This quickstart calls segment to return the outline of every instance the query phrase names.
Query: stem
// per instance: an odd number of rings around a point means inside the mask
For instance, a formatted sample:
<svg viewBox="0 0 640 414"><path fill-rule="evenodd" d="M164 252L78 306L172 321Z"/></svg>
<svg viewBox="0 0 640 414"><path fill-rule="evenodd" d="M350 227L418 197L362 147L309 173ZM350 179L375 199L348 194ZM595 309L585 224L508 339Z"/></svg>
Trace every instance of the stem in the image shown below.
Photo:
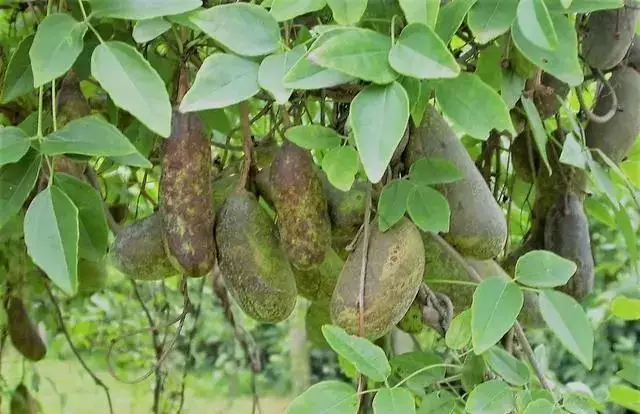
<svg viewBox="0 0 640 414"><path fill-rule="evenodd" d="M428 284L446 284L461 285L472 286L476 287L480 284L476 282L466 281L455 280L439 279L436 279L432 280L428 280Z"/></svg>
<svg viewBox="0 0 640 414"><path fill-rule="evenodd" d="M251 136L251 132L249 106L247 101L244 101L239 104L240 114L240 120L242 128L243 140L243 149L245 158L244 159L241 176L239 184L239 189L248 187L247 186L252 159L252 149L253 145Z"/></svg>
<svg viewBox="0 0 640 414"><path fill-rule="evenodd" d="M90 19L87 15L83 4L83 0L79 0L78 3L79 4L84 21L87 25L90 30L95 34L98 40L102 43L104 43L104 41L98 32L89 21Z"/></svg>
<svg viewBox="0 0 640 414"><path fill-rule="evenodd" d="M581 108L589 120L596 123L605 123L611 120L617 112L618 106L618 100L616 92L608 80L604 77L599 70L597 73L599 79L608 90L612 101L611 106L604 115L596 115L585 103L583 95L580 87L575 87L576 94ZM599 96L605 96L603 93Z"/></svg>
<svg viewBox="0 0 640 414"><path fill-rule="evenodd" d="M52 114L53 128L54 132L57 131L57 114L56 95L55 80L51 82L52 98Z"/></svg>
<svg viewBox="0 0 640 414"><path fill-rule="evenodd" d="M57 302L48 284L45 285L49 297L54 306L59 325L72 351L85 371L86 371L93 380L95 384L103 388L107 398L110 413L113 414L113 407L109 389L100 378L97 377L87 365L79 353L73 342L65 325L61 311Z"/></svg>
<svg viewBox="0 0 640 414"><path fill-rule="evenodd" d="M38 114L37 135L39 138L43 138L42 128L43 106L43 86L39 86L39 95Z"/></svg>
<svg viewBox="0 0 640 414"><path fill-rule="evenodd" d="M424 367L414 372L403 379L391 388L397 388L401 386L412 378L424 372L434 368L460 368L459 366L450 364L434 364L436 365L432 365Z"/></svg>

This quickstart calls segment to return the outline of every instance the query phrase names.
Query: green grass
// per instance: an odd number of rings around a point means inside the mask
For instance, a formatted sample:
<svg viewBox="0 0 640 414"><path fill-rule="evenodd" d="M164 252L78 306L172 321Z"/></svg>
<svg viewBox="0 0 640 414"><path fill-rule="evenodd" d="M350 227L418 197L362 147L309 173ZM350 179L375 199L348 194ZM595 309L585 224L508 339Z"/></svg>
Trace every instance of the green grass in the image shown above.
<svg viewBox="0 0 640 414"><path fill-rule="evenodd" d="M77 361L73 360L64 361L51 359L46 359L34 365L40 377L39 391L34 394L43 408L43 414L108 414L107 401L102 388L96 386ZM205 395L203 387L207 380L203 378L188 378L186 397L183 413L199 413L224 414L231 413L246 414L251 413L251 398L244 396L232 399L222 396L215 396L215 390L211 390L211 398ZM107 373L108 372L95 372L109 386L115 414L134 414L151 413L153 395L153 377L139 384L131 385L120 383ZM10 391L19 383L22 372L22 358L8 348L2 359L2 373L6 383L0 412L9 412ZM284 413L289 400L279 397L260 397L261 414L279 414ZM31 375L27 373L25 382L32 390ZM30 372L28 364L25 372ZM209 383L215 386L212 378Z"/></svg>

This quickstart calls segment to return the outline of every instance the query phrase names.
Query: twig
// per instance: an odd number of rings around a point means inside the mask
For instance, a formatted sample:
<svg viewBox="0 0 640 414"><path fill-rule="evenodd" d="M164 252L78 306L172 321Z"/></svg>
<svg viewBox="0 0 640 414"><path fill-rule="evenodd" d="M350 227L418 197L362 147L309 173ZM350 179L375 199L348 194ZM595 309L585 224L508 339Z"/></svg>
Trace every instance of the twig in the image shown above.
<svg viewBox="0 0 640 414"><path fill-rule="evenodd" d="M612 98L611 106L604 115L596 115L586 104L580 87L575 87L576 94L581 108L589 120L596 123L605 123L611 120L617 112L618 106L618 100L616 92L608 80L603 75L600 71L596 71L597 77L604 85L608 90ZM600 96L605 97L604 91Z"/></svg>
<svg viewBox="0 0 640 414"><path fill-rule="evenodd" d="M544 375L536 360L532 349L520 324L517 320L514 325L515 335L522 347L525 355L527 359L533 368L542 386L551 392L551 387ZM466 271L475 282L481 283L483 279L473 267L469 265L461 255L451 246L438 235L432 235L439 241L441 246L458 262L460 266L464 267Z"/></svg>
<svg viewBox="0 0 640 414"><path fill-rule="evenodd" d="M251 129L249 115L249 107L247 101L244 101L239 104L240 116L240 120L242 128L244 160L240 180L238 185L238 189L243 189L247 187L252 157L252 150L253 144L251 136Z"/></svg>
<svg viewBox="0 0 640 414"><path fill-rule="evenodd" d="M80 355L71 338L69 333L65 325L61 311L52 291L48 284L45 285L48 295L55 309L59 325L72 351L83 368L93 380L97 386L103 388L107 398L110 413L113 414L113 407L109 389L103 381L92 372Z"/></svg>
<svg viewBox="0 0 640 414"><path fill-rule="evenodd" d="M368 260L368 253L370 237L371 196L371 183L368 182L365 197L364 227L361 267L360 271L359 290L358 308L359 313L358 326L358 336L365 337L364 326L365 298L366 275ZM358 378L358 391L359 393L364 391L366 384L365 376L361 373ZM362 395L360 398L360 405L362 401Z"/></svg>

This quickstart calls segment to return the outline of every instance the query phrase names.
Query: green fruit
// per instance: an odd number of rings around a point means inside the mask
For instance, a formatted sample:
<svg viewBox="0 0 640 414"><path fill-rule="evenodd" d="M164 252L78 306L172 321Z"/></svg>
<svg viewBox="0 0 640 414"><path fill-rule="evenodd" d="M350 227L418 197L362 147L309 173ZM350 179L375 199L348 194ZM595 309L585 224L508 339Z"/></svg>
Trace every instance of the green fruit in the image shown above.
<svg viewBox="0 0 640 414"><path fill-rule="evenodd" d="M29 391L25 385L21 383L21 384L17 386L12 395L10 402L10 414L36 414L39 412L38 403L31 395Z"/></svg>
<svg viewBox="0 0 640 414"><path fill-rule="evenodd" d="M591 148L597 148L601 150L612 160L617 163L623 160L640 133L640 83L640 74L632 68L626 67L621 67L615 70L609 81L615 92L618 99L618 109L612 119L605 123L590 122L585 131L586 143ZM608 89L604 88L598 96L594 114L603 115L611 109L612 99Z"/></svg>
<svg viewBox="0 0 640 414"><path fill-rule="evenodd" d="M167 256L162 239L163 230L162 217L158 212L123 228L117 235L111 250L110 255L113 265L121 272L134 280L159 280L176 275L179 273L172 265Z"/></svg>
<svg viewBox="0 0 640 414"><path fill-rule="evenodd" d="M591 13L587 22L582 43L582 55L586 63L591 67L602 70L607 70L613 68L621 62L628 50L635 36L636 24L640 12L636 4L616 9L599 11Z"/></svg>
<svg viewBox="0 0 640 414"><path fill-rule="evenodd" d="M445 280L467 282L474 282L474 278L469 269L473 269L482 278L496 276L502 277L506 280L512 279L494 260L479 260L471 258L464 258L465 263L461 263L455 250L440 237L431 233L422 233L425 250L426 264L425 268L424 281L433 291L446 295L452 302L454 310L454 316L471 307L475 287L471 286L448 283L432 282L436 280ZM527 326L539 326L542 320L538 310L536 295L525 291L525 304L518 318L520 322Z"/></svg>
<svg viewBox="0 0 640 414"><path fill-rule="evenodd" d="M240 174L230 175L221 177L217 179L213 182L212 189L212 201L214 208L215 213L217 214L224 204L226 200L238 187L240 180Z"/></svg>
<svg viewBox="0 0 640 414"><path fill-rule="evenodd" d="M273 196L274 205L278 216L278 227L283 248L291 264L300 270L307 270L320 264L324 259L327 249L331 243L331 227L329 219L327 201L323 189L322 181L315 168L310 153L287 140L276 156L270 169L270 180Z"/></svg>
<svg viewBox="0 0 640 414"><path fill-rule="evenodd" d="M545 223L544 248L574 262L577 266L577 271L570 279L566 285L559 289L578 300L584 299L592 290L594 283L594 263L592 255L588 221L581 201L575 194L568 193L559 197L556 203L549 211Z"/></svg>
<svg viewBox="0 0 640 414"><path fill-rule="evenodd" d="M424 326L423 320L422 305L415 299L411 305L402 319L398 322L397 327L401 330L407 333L412 334L419 334L423 330Z"/></svg>
<svg viewBox="0 0 640 414"><path fill-rule="evenodd" d="M424 248L419 230L410 220L404 218L387 232L380 231L376 219L372 221L366 268L366 279L364 289L364 335L371 340L379 339L403 318L417 294L423 276L425 264ZM360 281L364 238L361 238L355 249L349 256L340 275L331 300L331 320L342 327L351 334L358 334Z"/></svg>
<svg viewBox="0 0 640 414"><path fill-rule="evenodd" d="M410 166L419 159L425 157L443 158L453 163L463 175L464 179L448 184L437 185L436 188L447 198L451 210L450 231L443 236L463 255L484 259L493 258L501 253L507 237L507 226L505 217L500 207L493 197L492 193L467 151L447 122L432 106L428 106L421 126L412 132L406 153L406 164Z"/></svg>
<svg viewBox="0 0 640 414"><path fill-rule="evenodd" d="M300 270L292 267L293 273L295 277L297 290L299 295L311 301L326 300L330 299L341 271L344 265L344 261L332 248L328 248L324 261L318 267L305 271Z"/></svg>
<svg viewBox="0 0 640 414"><path fill-rule="evenodd" d="M104 262L96 262L83 259L80 259L78 263L77 275L78 277L78 293L89 296L101 290L105 287L107 281L108 273L106 266Z"/></svg>
<svg viewBox="0 0 640 414"><path fill-rule="evenodd" d="M523 132L515 137L510 147L511 160L516 176L525 182L534 183L534 177L539 169L540 163L541 160L534 143L529 129L525 129Z"/></svg>
<svg viewBox="0 0 640 414"><path fill-rule="evenodd" d="M329 307L330 306L328 301L320 301L318 302L312 302L307 311L305 318L305 323L307 338L308 341L315 347L323 349L328 349L330 348L322 332L322 326L326 324L332 324Z"/></svg>
<svg viewBox="0 0 640 414"><path fill-rule="evenodd" d="M548 74L549 73L544 73L542 77L542 87L534 92L534 103L542 119L545 119L555 115L561 107L562 103L558 98L564 100L568 95L570 88L567 84Z"/></svg>
<svg viewBox="0 0 640 414"><path fill-rule="evenodd" d="M221 273L230 292L240 307L248 315L259 322L274 323L287 319L295 307L297 294L294 275L276 236L273 223L254 195L245 190L241 190L228 197L218 216L216 228L216 240L218 247L218 260Z"/></svg>
<svg viewBox="0 0 640 414"><path fill-rule="evenodd" d="M185 114L174 112L172 122L172 134L163 144L162 171L160 183L160 209L162 213L164 230L163 237L167 254L173 265L183 274L194 277L206 275L212 268L215 262L214 221L215 216L212 201L211 158L211 147L206 135L204 127L199 117L192 113Z"/></svg>
<svg viewBox="0 0 640 414"><path fill-rule="evenodd" d="M21 299L16 297L9 297L6 301L5 306L7 317L7 328L9 336L14 347L17 350L26 358L32 361L40 361L46 356L46 347L38 331L37 327L31 320Z"/></svg>
<svg viewBox="0 0 640 414"><path fill-rule="evenodd" d="M271 185L270 178L271 166L266 166L255 174L254 180L258 193L269 205L274 206L274 200L273 189Z"/></svg>

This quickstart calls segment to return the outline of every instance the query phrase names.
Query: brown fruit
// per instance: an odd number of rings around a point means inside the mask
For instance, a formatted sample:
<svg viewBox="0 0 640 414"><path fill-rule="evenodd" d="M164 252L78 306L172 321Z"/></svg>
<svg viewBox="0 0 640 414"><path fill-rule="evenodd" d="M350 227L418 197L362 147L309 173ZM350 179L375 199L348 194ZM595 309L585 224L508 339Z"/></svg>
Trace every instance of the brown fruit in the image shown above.
<svg viewBox="0 0 640 414"><path fill-rule="evenodd" d="M559 197L556 203L549 211L545 223L544 248L574 262L577 266L577 270L566 285L559 289L578 300L585 298L592 291L594 282L594 263L592 255L588 221L584 211L582 201L575 195L570 192Z"/></svg>
<svg viewBox="0 0 640 414"><path fill-rule="evenodd" d="M634 39L637 19L640 12L637 5L630 5L618 9L597 11L590 14L585 29L582 44L582 55L587 64L595 69L607 70L612 68L621 62Z"/></svg>
<svg viewBox="0 0 640 414"><path fill-rule="evenodd" d="M25 385L21 383L21 384L17 386L12 395L10 402L10 414L37 414L39 411L38 402L33 397Z"/></svg>
<svg viewBox="0 0 640 414"><path fill-rule="evenodd" d="M366 268L366 277L364 291L364 336L372 340L382 337L403 318L417 294L425 268L424 248L419 230L409 219L403 218L400 222L385 232L380 231L376 220L372 221ZM361 238L355 249L349 256L340 275L331 300L331 317L333 322L342 327L351 334L358 334L360 280L364 238Z"/></svg>
<svg viewBox="0 0 640 414"><path fill-rule="evenodd" d="M135 280L158 280L177 275L178 271L174 268L168 258L162 240L163 230L162 217L158 212L154 214L131 224L122 229L117 235L110 253L112 263L122 273Z"/></svg>
<svg viewBox="0 0 640 414"><path fill-rule="evenodd" d="M515 137L510 147L511 159L512 164L517 177L526 182L533 183L534 181L534 177L539 169L541 160L532 138L531 133L529 129L525 129L522 133Z"/></svg>
<svg viewBox="0 0 640 414"><path fill-rule="evenodd" d="M26 358L32 361L40 361L46 356L46 347L38 331L37 327L31 320L21 299L16 297L9 297L5 304L7 315L7 327L10 339L14 347Z"/></svg>
<svg viewBox="0 0 640 414"><path fill-rule="evenodd" d="M214 223L215 218L212 199L211 160L211 146L207 139L203 125L199 117L193 113L183 114L174 110L171 136L163 142L162 173L160 184L160 209L162 213L164 230L163 237L167 254L172 264L183 274L194 277L203 276L211 270L215 262Z"/></svg>
<svg viewBox="0 0 640 414"><path fill-rule="evenodd" d="M324 259L327 249L331 243L331 227L329 219L327 202L321 179L316 170L310 153L285 139L284 144L276 156L270 169L270 181L272 190L274 205L278 215L278 227L282 244L288 258L292 265L301 270L307 270L319 265Z"/></svg>
<svg viewBox="0 0 640 414"><path fill-rule="evenodd" d="M591 148L597 148L601 150L612 160L617 163L623 160L640 133L640 83L640 73L630 67L621 67L615 70L609 81L615 92L618 99L618 110L612 119L605 123L590 122L585 131L586 143ZM604 115L612 107L612 98L608 89L604 87L599 93L594 111L598 115Z"/></svg>
<svg viewBox="0 0 640 414"><path fill-rule="evenodd" d="M91 108L87 100L81 90L78 78L75 71L71 70L66 74L61 83L61 87L57 96L57 108L56 119L58 128L62 128L70 121L90 115Z"/></svg>
<svg viewBox="0 0 640 414"><path fill-rule="evenodd" d="M467 151L447 122L430 104L426 110L421 126L412 132L406 152L406 164L409 166L422 157L443 158L453 163L465 178L456 182L435 186L447 198L451 211L450 231L443 236L463 255L484 259L492 258L501 253L507 237L507 226L505 216Z"/></svg>
<svg viewBox="0 0 640 414"><path fill-rule="evenodd" d="M545 119L555 115L561 107L561 102L558 98L565 100L571 88L565 83L559 80L548 73L544 73L542 77L541 88L540 88L534 92L534 103L542 119Z"/></svg>
<svg viewBox="0 0 640 414"><path fill-rule="evenodd" d="M216 227L216 240L218 247L218 263L226 286L242 310L255 320L267 323L275 323L286 319L294 309L297 297L296 283L290 266L276 236L275 227L267 213L259 204L255 196L246 190L239 190L228 197L218 216Z"/></svg>

